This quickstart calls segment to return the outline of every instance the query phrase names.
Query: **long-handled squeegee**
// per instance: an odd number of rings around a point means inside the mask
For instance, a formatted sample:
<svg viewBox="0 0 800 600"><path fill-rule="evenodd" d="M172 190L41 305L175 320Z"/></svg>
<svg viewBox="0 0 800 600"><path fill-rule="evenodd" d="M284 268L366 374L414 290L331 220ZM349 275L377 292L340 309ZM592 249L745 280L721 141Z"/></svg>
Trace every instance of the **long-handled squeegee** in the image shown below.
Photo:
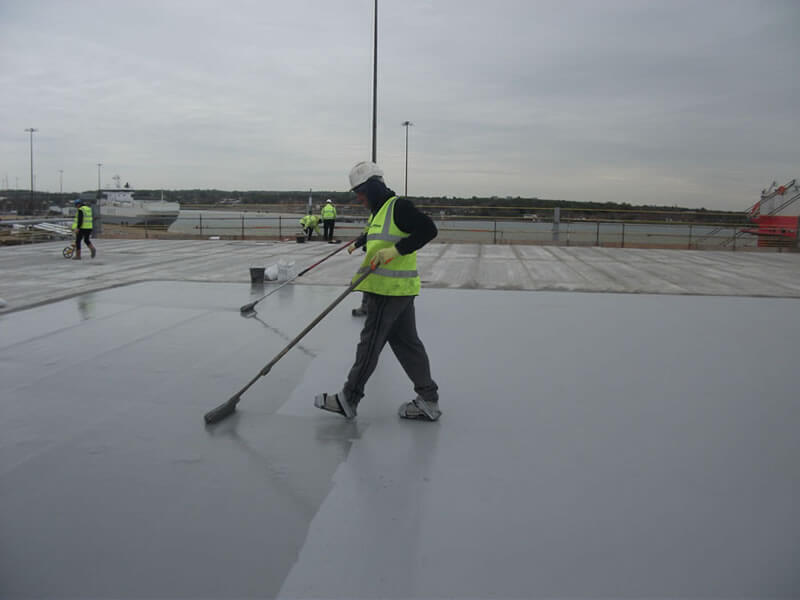
<svg viewBox="0 0 800 600"><path fill-rule="evenodd" d="M329 313L374 270L375 267L367 270L351 283L349 287L341 294L295 338L268 363L240 390L228 400L205 414L204 418L207 425L219 422L234 413L243 393L247 391L259 378L268 374L273 366L295 345Z"/></svg>
<svg viewBox="0 0 800 600"><path fill-rule="evenodd" d="M263 300L283 287L314 268L329 258L333 256L356 241L359 238L357 238L345 244L326 256L289 279L276 288L272 290L258 299L241 307L240 312L244 314L252 313L256 305Z"/></svg>

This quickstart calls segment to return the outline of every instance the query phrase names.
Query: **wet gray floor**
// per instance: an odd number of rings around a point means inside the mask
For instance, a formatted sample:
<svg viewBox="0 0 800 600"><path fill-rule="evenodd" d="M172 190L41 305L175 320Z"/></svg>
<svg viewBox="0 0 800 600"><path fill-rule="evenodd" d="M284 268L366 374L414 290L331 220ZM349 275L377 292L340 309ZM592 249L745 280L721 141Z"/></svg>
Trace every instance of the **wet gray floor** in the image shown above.
<svg viewBox="0 0 800 600"><path fill-rule="evenodd" d="M204 428L202 415L239 389L342 290L341 286L290 285L260 304L257 318L242 318L239 307L265 292L235 283L148 282L99 291L0 316L0 597L78 598L401 597L799 597L800 523L800 411L796 373L800 299L784 299L448 289L425 289L417 302L418 325L441 390L444 417L436 424L400 421L395 410L413 392L387 347L354 424L312 407L313 394L339 389L352 360L361 322L349 315L358 298L348 298L244 396L236 415L214 427Z"/></svg>

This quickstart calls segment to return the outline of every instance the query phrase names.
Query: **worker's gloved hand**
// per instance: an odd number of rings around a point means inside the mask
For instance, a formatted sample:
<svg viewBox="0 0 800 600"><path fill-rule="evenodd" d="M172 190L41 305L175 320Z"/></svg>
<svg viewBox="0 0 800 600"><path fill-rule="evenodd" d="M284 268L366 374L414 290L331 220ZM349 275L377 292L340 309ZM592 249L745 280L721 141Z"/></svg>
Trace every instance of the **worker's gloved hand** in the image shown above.
<svg viewBox="0 0 800 600"><path fill-rule="evenodd" d="M391 247L384 248L376 252L371 261L370 265L371 269L374 269L381 265L385 264L396 258L400 255L395 246L389 246Z"/></svg>
<svg viewBox="0 0 800 600"><path fill-rule="evenodd" d="M351 254L356 250L356 246L353 244L352 244L347 248L348 254Z"/></svg>

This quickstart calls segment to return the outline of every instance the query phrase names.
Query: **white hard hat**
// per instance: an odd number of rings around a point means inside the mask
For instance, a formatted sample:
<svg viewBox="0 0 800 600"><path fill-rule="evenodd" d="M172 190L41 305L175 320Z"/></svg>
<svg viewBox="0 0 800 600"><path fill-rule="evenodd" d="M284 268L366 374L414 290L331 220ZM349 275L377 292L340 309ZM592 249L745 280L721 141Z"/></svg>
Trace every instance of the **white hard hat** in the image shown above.
<svg viewBox="0 0 800 600"><path fill-rule="evenodd" d="M383 172L379 166L373 162L369 161L363 161L356 164L351 170L349 176L350 185L352 190L358 187L370 179L376 177L383 181Z"/></svg>
<svg viewBox="0 0 800 600"><path fill-rule="evenodd" d="M332 203L331 199L327 199L326 202L328 203Z"/></svg>

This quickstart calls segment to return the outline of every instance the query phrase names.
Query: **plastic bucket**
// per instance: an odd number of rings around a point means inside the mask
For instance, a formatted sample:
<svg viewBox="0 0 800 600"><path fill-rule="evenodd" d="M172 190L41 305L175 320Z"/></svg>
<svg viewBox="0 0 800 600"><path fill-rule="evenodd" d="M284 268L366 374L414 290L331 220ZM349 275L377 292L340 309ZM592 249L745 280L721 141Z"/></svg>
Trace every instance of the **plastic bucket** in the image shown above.
<svg viewBox="0 0 800 600"><path fill-rule="evenodd" d="M285 263L280 261L278 264L278 274L277 279L282 282L291 279L294 275L294 262Z"/></svg>
<svg viewBox="0 0 800 600"><path fill-rule="evenodd" d="M250 267L250 277L252 283L264 283L265 267Z"/></svg>
<svg viewBox="0 0 800 600"><path fill-rule="evenodd" d="M305 243L306 239L305 235L299 235L299 233L296 237L297 244L298 243Z"/></svg>

